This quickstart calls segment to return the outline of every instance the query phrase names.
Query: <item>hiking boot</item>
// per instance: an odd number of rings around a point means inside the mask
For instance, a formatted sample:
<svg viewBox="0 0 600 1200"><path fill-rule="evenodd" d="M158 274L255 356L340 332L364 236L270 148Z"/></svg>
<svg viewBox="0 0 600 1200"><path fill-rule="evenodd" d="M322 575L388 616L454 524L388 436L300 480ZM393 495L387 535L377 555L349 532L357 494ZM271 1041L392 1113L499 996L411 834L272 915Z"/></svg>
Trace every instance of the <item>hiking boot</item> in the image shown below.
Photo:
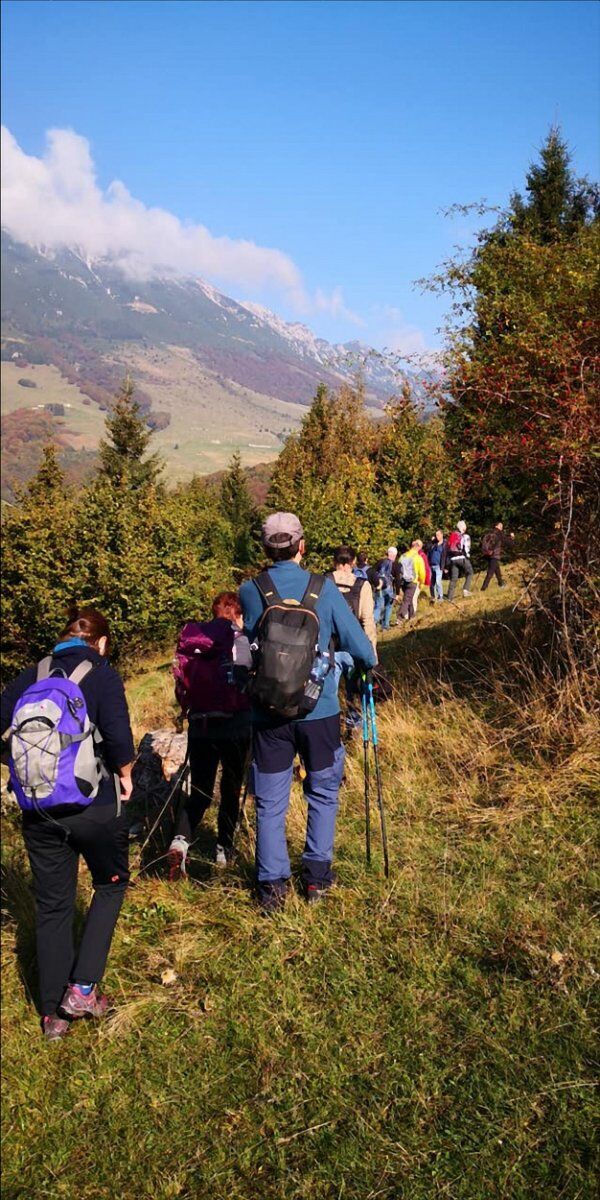
<svg viewBox="0 0 600 1200"><path fill-rule="evenodd" d="M304 868L303 873L303 884L305 897L309 905L315 904L326 898L337 881L337 877L336 872L329 867L325 874L325 878L316 878Z"/></svg>
<svg viewBox="0 0 600 1200"><path fill-rule="evenodd" d="M315 881L307 884L306 889L306 900L309 905L313 905L325 900L331 891L333 886L331 882L323 882Z"/></svg>
<svg viewBox="0 0 600 1200"><path fill-rule="evenodd" d="M61 1040L69 1031L71 1022L56 1014L46 1015L42 1018L42 1027L43 1035L46 1041L51 1042Z"/></svg>
<svg viewBox="0 0 600 1200"><path fill-rule="evenodd" d="M187 875L186 867L188 848L188 842L182 838L174 838L167 854L168 876L169 882L176 882Z"/></svg>
<svg viewBox="0 0 600 1200"><path fill-rule="evenodd" d="M225 847L221 844L217 844L215 852L215 864L219 869L223 869L230 865L233 860L234 854L233 847Z"/></svg>
<svg viewBox="0 0 600 1200"><path fill-rule="evenodd" d="M94 1017L99 1018L105 1015L109 1006L108 998L98 991L97 985L93 986L90 992L86 994L75 984L69 984L60 1003L58 1012L58 1016L74 1019L85 1017Z"/></svg>
<svg viewBox="0 0 600 1200"><path fill-rule="evenodd" d="M287 881L276 881L274 882L266 882L260 883L258 887L259 903L262 914L266 916L272 915L284 909L287 890Z"/></svg>

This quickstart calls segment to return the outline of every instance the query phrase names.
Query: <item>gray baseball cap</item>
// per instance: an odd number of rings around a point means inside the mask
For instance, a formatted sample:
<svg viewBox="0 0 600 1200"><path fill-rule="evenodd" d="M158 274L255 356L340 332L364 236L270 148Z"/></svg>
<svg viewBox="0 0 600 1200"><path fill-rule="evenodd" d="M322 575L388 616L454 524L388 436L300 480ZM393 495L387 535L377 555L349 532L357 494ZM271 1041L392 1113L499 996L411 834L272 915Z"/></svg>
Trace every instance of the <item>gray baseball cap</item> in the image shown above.
<svg viewBox="0 0 600 1200"><path fill-rule="evenodd" d="M275 550L288 548L297 543L304 537L304 532L298 519L294 514L286 512L277 512L269 516L264 523L262 529L262 535L264 546Z"/></svg>

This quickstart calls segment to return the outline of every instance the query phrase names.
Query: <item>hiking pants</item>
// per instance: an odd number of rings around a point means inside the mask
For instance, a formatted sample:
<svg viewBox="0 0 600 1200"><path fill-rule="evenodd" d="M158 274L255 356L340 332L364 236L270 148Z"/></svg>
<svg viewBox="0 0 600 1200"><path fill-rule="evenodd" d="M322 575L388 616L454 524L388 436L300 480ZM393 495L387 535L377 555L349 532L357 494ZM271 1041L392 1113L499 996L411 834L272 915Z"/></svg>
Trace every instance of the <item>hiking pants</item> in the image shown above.
<svg viewBox="0 0 600 1200"><path fill-rule="evenodd" d="M384 589L376 594L374 609L374 618L376 624L381 624L382 630L388 630L390 627L390 623L395 597L393 592L387 592Z"/></svg>
<svg viewBox="0 0 600 1200"><path fill-rule="evenodd" d="M55 1014L68 982L97 983L103 976L114 930L129 880L128 860L129 844L125 813L117 817L115 805L92 805L74 816L55 818L61 828L35 813L24 813L23 832L32 872L36 907L36 933L41 1015ZM74 951L73 926L76 909L77 878L80 854L90 870L94 890L78 952Z"/></svg>
<svg viewBox="0 0 600 1200"><path fill-rule="evenodd" d="M174 834L191 843L197 827L212 801L218 767L221 765L220 800L217 821L217 843L227 849L231 849L238 821L240 799L250 747L250 732L242 736L228 738L189 736L190 792L180 810Z"/></svg>
<svg viewBox="0 0 600 1200"><path fill-rule="evenodd" d="M503 586L503 580L500 567L500 561L496 556L489 559L486 575L482 587L482 591L486 590L493 577L495 576L499 585Z"/></svg>
<svg viewBox="0 0 600 1200"><path fill-rule="evenodd" d="M452 600L454 595L459 574L464 573L464 579L463 590L470 590L473 576L473 568L469 559L464 559L459 562L452 560L450 566L450 582L447 599Z"/></svg>
<svg viewBox="0 0 600 1200"><path fill-rule="evenodd" d="M287 846L285 823L289 805L295 753L300 754L307 772L303 788L308 807L306 840L302 857L302 873L304 882L332 882L331 867L339 789L343 773L344 755L340 733L340 713L322 719L287 722L261 729L255 729L253 740L252 784L256 807L256 867L258 882L282 883L290 877L291 869Z"/></svg>
<svg viewBox="0 0 600 1200"><path fill-rule="evenodd" d="M443 573L441 565L435 565L431 567L432 575L432 582L430 588L430 592L432 597L439 600L443 599L443 584L442 586Z"/></svg>
<svg viewBox="0 0 600 1200"><path fill-rule="evenodd" d="M416 582L411 582L404 585L403 599L399 611L399 618L403 619L414 615L413 606L414 599L418 586Z"/></svg>

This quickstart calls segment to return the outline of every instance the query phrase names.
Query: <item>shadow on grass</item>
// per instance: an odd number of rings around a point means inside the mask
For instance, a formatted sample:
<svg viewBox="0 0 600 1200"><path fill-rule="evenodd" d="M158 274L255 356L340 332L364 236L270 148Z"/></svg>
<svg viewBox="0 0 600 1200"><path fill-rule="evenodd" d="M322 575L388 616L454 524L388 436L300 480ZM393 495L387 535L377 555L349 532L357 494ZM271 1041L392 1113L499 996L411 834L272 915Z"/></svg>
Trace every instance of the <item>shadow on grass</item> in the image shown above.
<svg viewBox="0 0 600 1200"><path fill-rule="evenodd" d="M16 854L2 862L1 872L2 900L2 927L16 927L15 948L18 973L27 1001L40 1011L40 1001L36 954L36 910L31 876L23 858ZM82 934L87 912L87 906L83 898L77 896L74 915L74 940L77 945Z"/></svg>
<svg viewBox="0 0 600 1200"><path fill-rule="evenodd" d="M383 668L410 681L412 677L451 684L458 696L464 696L478 686L485 693L493 680L489 664L495 660L499 663L513 657L515 649L522 645L524 617L510 602L494 610L469 609L469 600L444 604L444 617L427 621L428 612L424 611L400 633L381 641L378 648Z"/></svg>

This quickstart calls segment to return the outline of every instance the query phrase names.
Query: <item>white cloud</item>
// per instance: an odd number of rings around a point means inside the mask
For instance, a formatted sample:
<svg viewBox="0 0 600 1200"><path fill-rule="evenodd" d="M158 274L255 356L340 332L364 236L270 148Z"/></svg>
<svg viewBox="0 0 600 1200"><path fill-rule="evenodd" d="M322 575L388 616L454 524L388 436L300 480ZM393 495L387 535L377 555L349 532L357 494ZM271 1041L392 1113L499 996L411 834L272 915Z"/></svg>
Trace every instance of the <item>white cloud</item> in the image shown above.
<svg viewBox="0 0 600 1200"><path fill-rule="evenodd" d="M330 294L324 293L321 289L317 289L315 296L314 305L317 310L327 312L333 317L343 319L355 325L363 327L365 323L363 319L351 310L347 308L344 302L342 289L336 286Z"/></svg>
<svg viewBox="0 0 600 1200"><path fill-rule="evenodd" d="M204 225L183 222L166 210L148 207L132 196L122 181L114 180L104 192L98 185L88 140L71 130L55 129L48 132L46 148L41 157L25 154L9 130L2 126L2 224L16 240L55 249L64 246L76 249L89 259L110 258L126 275L138 279L167 274L208 277L223 286L258 290L266 288L279 290L296 311L306 313L322 311L358 324L361 320L345 308L340 288L328 296L319 290L314 297L309 296L299 269L286 253L244 240L212 235Z"/></svg>
<svg viewBox="0 0 600 1200"><path fill-rule="evenodd" d="M400 308L385 305L376 307L373 311L374 317L371 326L373 344L379 347L390 364L396 364L398 371L407 367L431 371L437 369L440 359L440 351L428 345L425 333L417 326L406 321Z"/></svg>

